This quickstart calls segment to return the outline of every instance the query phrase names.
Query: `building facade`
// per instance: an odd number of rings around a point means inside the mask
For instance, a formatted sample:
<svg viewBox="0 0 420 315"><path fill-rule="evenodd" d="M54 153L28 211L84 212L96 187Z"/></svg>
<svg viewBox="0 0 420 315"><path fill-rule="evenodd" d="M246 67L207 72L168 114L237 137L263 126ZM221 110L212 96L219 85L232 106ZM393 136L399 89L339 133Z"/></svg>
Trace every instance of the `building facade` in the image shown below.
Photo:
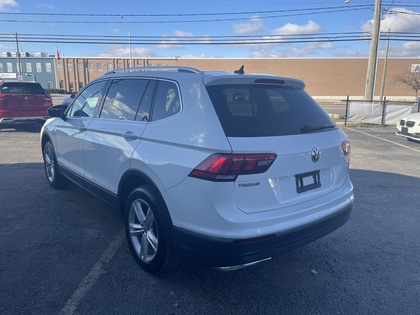
<svg viewBox="0 0 420 315"><path fill-rule="evenodd" d="M307 91L312 95L318 97L331 97L342 98L348 95L355 98L364 98L368 58L351 58L287 59L237 59L213 58L209 59L159 58L133 58L133 67L164 66L184 66L197 68L201 70L207 70L234 71L244 65L246 73L267 73L282 76L298 78L305 82ZM64 58L57 63L57 78L59 88L69 91L77 92L91 80L102 75L108 71L129 67L129 58ZM396 82L396 77L411 71L417 65L420 69L420 58L389 58L387 63L386 76L383 80L384 66L384 59L378 59L377 73L375 85L375 98L379 97L383 83L384 85L384 96L409 100L414 99L415 92L409 88Z"/></svg>
<svg viewBox="0 0 420 315"><path fill-rule="evenodd" d="M173 58L133 58L133 67L166 66L180 66L193 67L202 70L234 71L244 65L246 73L267 73L276 75L301 79L305 82L307 91L315 97L335 98L339 99L348 96L352 98L364 98L368 58L341 58L257 59L198 58L194 59L180 58ZM130 58L81 57L65 57L58 59L53 56L39 57L32 57L20 56L21 70L21 79L28 81L39 81L44 88L57 89L67 92L78 92L90 81L112 70L130 67ZM385 77L383 76L385 59L379 59L378 61L374 95L377 100L384 85L384 96L390 99L406 100L410 101L414 99L416 93L407 86L397 83L395 78L416 69L420 70L420 58L388 58ZM16 54L5 57L3 52L3 57L0 58L0 80L18 79L19 75Z"/></svg>
<svg viewBox="0 0 420 315"><path fill-rule="evenodd" d="M40 82L44 89L57 89L57 79L56 62L55 57L49 57L43 53L28 53L20 54L19 58L16 57L16 53L3 53L0 59L0 80L6 81L10 80L35 81Z"/></svg>

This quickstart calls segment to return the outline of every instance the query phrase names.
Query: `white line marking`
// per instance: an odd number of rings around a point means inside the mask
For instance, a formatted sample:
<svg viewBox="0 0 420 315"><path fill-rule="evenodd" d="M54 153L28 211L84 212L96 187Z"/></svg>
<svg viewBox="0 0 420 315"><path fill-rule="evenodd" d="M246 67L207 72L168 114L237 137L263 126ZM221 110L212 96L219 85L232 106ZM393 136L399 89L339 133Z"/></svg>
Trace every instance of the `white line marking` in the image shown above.
<svg viewBox="0 0 420 315"><path fill-rule="evenodd" d="M369 136L394 144L405 148L416 152L420 152L420 150L412 148L402 144L389 140L376 136L370 134L362 131L357 130L352 128L344 127L344 129L348 129L365 135Z"/></svg>
<svg viewBox="0 0 420 315"><path fill-rule="evenodd" d="M124 229L123 227L114 239L86 276L79 285L70 298L66 303L62 309L60 310L59 315L72 315L81 301L98 279L105 271L102 267L107 264L113 257L120 246L124 238Z"/></svg>

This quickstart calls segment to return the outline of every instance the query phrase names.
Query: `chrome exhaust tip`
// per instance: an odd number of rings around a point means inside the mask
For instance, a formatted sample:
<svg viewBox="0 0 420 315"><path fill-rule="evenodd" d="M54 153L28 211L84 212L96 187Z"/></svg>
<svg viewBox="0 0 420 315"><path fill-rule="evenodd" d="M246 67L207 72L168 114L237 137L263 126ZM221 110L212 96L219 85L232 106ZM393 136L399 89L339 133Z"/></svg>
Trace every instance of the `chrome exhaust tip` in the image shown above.
<svg viewBox="0 0 420 315"><path fill-rule="evenodd" d="M270 260L273 257L271 257L245 264L232 266L218 267L214 268L214 269L222 271L232 271L241 269L249 267L257 264L262 262Z"/></svg>

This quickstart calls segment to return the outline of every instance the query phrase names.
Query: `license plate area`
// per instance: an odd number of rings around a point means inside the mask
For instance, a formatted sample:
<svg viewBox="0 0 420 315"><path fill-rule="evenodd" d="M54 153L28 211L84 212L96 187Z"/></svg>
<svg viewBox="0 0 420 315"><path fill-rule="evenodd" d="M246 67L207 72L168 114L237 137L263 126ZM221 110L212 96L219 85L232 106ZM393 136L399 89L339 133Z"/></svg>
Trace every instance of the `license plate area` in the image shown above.
<svg viewBox="0 0 420 315"><path fill-rule="evenodd" d="M317 171L309 172L295 175L297 193L302 193L316 188L321 187L320 176L320 172L318 169Z"/></svg>

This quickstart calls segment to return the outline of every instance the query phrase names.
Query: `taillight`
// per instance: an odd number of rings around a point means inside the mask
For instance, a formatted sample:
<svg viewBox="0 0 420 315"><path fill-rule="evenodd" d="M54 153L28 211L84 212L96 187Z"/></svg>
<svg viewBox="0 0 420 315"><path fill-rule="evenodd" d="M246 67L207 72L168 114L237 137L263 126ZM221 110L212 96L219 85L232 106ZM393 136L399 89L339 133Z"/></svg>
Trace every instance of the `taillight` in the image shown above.
<svg viewBox="0 0 420 315"><path fill-rule="evenodd" d="M346 157L350 155L350 146L351 148L350 141L347 139L345 140L341 143L341 147L343 152Z"/></svg>
<svg viewBox="0 0 420 315"><path fill-rule="evenodd" d="M212 181L235 181L238 175L253 174L263 173L268 170L276 158L277 154L268 153L264 154L214 154L210 156L198 165L189 175L189 176Z"/></svg>

